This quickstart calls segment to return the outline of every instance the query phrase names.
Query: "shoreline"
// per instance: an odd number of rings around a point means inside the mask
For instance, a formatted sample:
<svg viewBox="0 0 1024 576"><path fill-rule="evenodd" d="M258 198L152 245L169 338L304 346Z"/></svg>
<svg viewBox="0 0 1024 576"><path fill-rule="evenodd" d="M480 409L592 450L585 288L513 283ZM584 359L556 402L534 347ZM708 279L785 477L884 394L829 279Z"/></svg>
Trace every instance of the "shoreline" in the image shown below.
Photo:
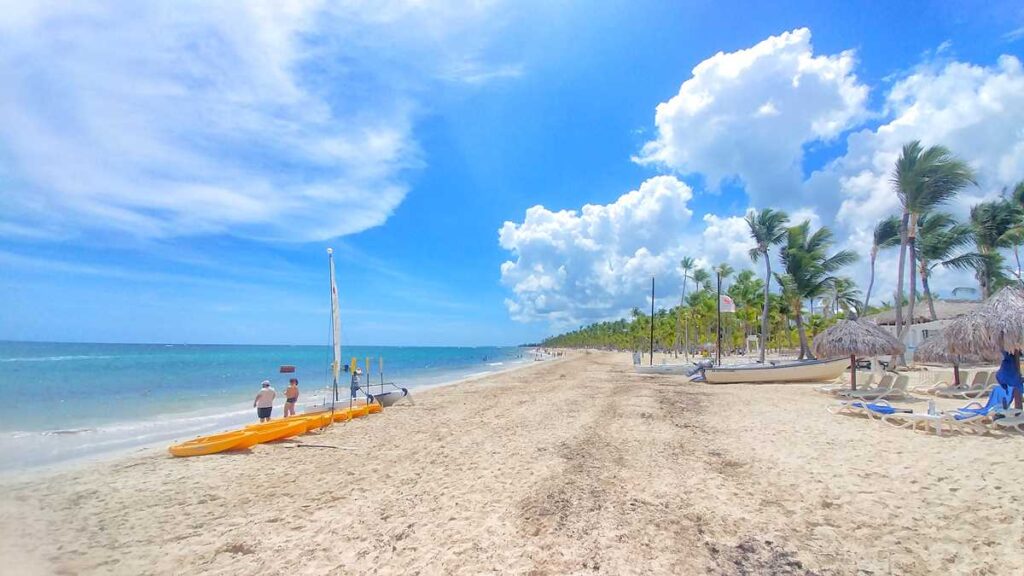
<svg viewBox="0 0 1024 576"><path fill-rule="evenodd" d="M30 574L70 573L321 574L325 573L724 574L1003 573L1007 566L1024 565L1024 522L1013 503L1024 499L1024 462L1014 456L1020 439L914 432L862 418L830 415L825 408L836 401L803 384L711 386L632 374L628 354L580 352L499 374L432 389L408 405L286 441L257 446L246 453L191 458L139 455L6 486L0 497L0 554Z"/></svg>
<svg viewBox="0 0 1024 576"><path fill-rule="evenodd" d="M0 470L0 487L21 482L29 482L59 474L106 463L115 463L120 460L137 456L142 457L166 454L167 446L198 435L180 434L170 439L165 438L91 454L82 455L54 462ZM432 391L476 381L484 378L505 374L540 364L552 363L560 359L554 358L538 362L525 359L521 362L510 362L493 370L457 377L452 380L411 386L410 393L426 394ZM201 411L167 415L178 419L194 417L212 416L223 414L225 410L232 410L228 407L205 409ZM137 423L158 422L160 418L138 421L127 421ZM251 416L251 410L245 408L245 414ZM218 433L217 429L203 434ZM275 409L280 415L280 407L275 405ZM247 417L246 423L251 423Z"/></svg>

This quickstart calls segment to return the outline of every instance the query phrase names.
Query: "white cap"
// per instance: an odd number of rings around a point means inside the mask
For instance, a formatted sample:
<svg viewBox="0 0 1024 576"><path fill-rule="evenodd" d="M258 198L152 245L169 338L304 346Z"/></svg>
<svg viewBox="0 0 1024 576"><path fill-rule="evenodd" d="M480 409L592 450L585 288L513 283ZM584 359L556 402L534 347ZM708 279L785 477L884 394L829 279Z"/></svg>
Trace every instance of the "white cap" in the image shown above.
<svg viewBox="0 0 1024 576"><path fill-rule="evenodd" d="M261 384L261 386L269 387L271 384L269 380L264 380Z"/></svg>

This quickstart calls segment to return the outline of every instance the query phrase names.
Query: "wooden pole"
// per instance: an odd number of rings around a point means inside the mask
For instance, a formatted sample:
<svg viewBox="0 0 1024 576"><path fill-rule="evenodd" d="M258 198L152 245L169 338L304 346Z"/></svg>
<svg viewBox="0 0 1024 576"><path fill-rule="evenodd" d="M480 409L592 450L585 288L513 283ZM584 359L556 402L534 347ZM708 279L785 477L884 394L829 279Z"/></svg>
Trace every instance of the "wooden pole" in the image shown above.
<svg viewBox="0 0 1024 576"><path fill-rule="evenodd" d="M716 365L720 365L721 361L721 342L722 338L721 321L721 273L716 270L717 290L717 299L716 308L717 312L716 333Z"/></svg>
<svg viewBox="0 0 1024 576"><path fill-rule="evenodd" d="M856 355L852 354L850 355L851 362L851 389L856 391Z"/></svg>
<svg viewBox="0 0 1024 576"><path fill-rule="evenodd" d="M654 325L655 303L655 279L652 275L651 305L651 319L650 336L650 365L653 366L654 340Z"/></svg>
<svg viewBox="0 0 1024 576"><path fill-rule="evenodd" d="M1021 391L1019 387L1015 387L1014 395L1013 397L1015 409L1020 410L1024 408L1024 404ZM1014 361L1018 374L1018 380L1020 377L1020 368L1021 352L1018 348L1013 355Z"/></svg>

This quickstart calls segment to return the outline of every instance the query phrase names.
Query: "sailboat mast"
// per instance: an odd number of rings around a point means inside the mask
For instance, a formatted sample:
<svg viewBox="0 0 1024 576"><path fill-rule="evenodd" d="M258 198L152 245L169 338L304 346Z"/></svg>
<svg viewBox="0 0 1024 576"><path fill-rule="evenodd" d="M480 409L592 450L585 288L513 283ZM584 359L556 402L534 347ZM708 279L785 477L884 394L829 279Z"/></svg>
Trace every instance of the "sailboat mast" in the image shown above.
<svg viewBox="0 0 1024 576"><path fill-rule="evenodd" d="M339 397L339 380L341 349L340 335L341 327L336 283L335 276L335 268L333 258L333 249L329 248L327 250L329 259L331 300L332 336L333 358L331 366L331 370L333 382L333 394L332 407Z"/></svg>

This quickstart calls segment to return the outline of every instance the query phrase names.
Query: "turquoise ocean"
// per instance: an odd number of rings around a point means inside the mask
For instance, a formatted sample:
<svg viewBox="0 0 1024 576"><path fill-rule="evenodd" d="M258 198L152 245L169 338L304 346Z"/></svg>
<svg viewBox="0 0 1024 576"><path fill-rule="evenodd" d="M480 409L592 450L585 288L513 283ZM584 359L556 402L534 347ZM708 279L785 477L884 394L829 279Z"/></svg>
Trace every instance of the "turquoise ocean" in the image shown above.
<svg viewBox="0 0 1024 576"><path fill-rule="evenodd" d="M108 454L209 433L256 421L252 403L261 381L268 378L279 393L273 416L281 416L284 389L290 377L298 377L302 403L322 401L330 384L331 349L326 346L281 346L0 342L0 396L5 404L0 424L0 471L17 470ZM404 347L350 346L342 349L343 364L355 356L364 372L366 359L371 358L370 384L380 383L379 358L383 358L384 382L394 382L413 391L467 377L501 371L531 359L528 349L512 347ZM349 374L341 374L342 398L347 396ZM282 365L295 366L294 374L279 373Z"/></svg>

